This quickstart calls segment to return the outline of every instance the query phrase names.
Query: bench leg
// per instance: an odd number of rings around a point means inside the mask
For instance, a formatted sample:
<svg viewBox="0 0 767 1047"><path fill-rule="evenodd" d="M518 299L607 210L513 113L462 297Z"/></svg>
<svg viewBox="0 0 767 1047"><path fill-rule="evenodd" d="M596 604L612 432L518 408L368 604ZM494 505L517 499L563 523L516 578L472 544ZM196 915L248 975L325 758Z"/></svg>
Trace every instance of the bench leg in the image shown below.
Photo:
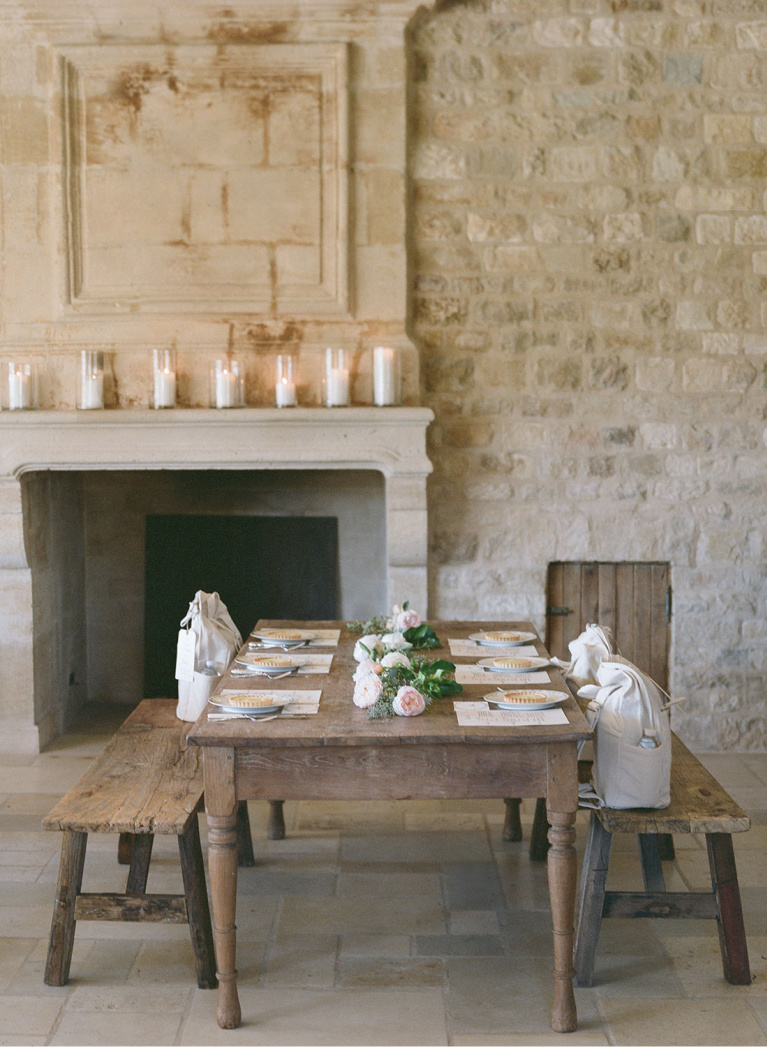
<svg viewBox="0 0 767 1047"><path fill-rule="evenodd" d="M581 875L578 910L579 916L574 955L574 963L577 986L592 986L596 950L601 924L612 839L612 834L605 830L596 814L592 812L590 822Z"/></svg>
<svg viewBox="0 0 767 1047"><path fill-rule="evenodd" d="M119 833L118 848L118 864L125 865L130 865L133 849L134 833Z"/></svg>
<svg viewBox="0 0 767 1047"><path fill-rule="evenodd" d="M660 857L662 861L673 861L675 858L675 849L673 837L672 833L660 833L657 838Z"/></svg>
<svg viewBox="0 0 767 1047"><path fill-rule="evenodd" d="M546 809L546 802L544 798L537 798L531 835L529 853L530 861L546 861L550 844L548 838L549 824Z"/></svg>
<svg viewBox="0 0 767 1047"><path fill-rule="evenodd" d="M660 851L660 842L657 834L639 833L637 835L645 890L655 892L665 892L666 889Z"/></svg>
<svg viewBox="0 0 767 1047"><path fill-rule="evenodd" d="M76 925L74 912L76 899L81 889L88 833L64 831L59 871L44 979L45 985L64 986L68 980L73 949Z"/></svg>
<svg viewBox="0 0 767 1047"><path fill-rule="evenodd" d="M237 820L236 825L238 860L238 867L254 867L256 863L253 848L251 829L248 814L247 801L239 801L237 805Z"/></svg>
<svg viewBox="0 0 767 1047"><path fill-rule="evenodd" d="M126 887L126 894L145 894L146 890L154 837L151 833L133 834L133 840L130 864Z"/></svg>
<svg viewBox="0 0 767 1047"><path fill-rule="evenodd" d="M731 836L727 833L709 833L706 837L712 884L719 912L717 923L719 935L724 977L730 984L741 985L751 984L751 977L742 908Z"/></svg>
<svg viewBox="0 0 767 1047"><path fill-rule="evenodd" d="M504 841L511 842L516 842L521 841L523 837L520 814L521 799L517 798L504 798L505 810L505 816L502 837Z"/></svg>
<svg viewBox="0 0 767 1047"><path fill-rule="evenodd" d="M195 815L186 831L178 837L178 842L189 926L194 954L197 983L200 988L216 988L218 984L216 976L216 966L213 936L200 840L198 816Z"/></svg>
<svg viewBox="0 0 767 1047"><path fill-rule="evenodd" d="M269 817L267 835L270 840L280 840L284 839L286 834L283 809L284 805L284 801L280 800L271 800L269 803Z"/></svg>

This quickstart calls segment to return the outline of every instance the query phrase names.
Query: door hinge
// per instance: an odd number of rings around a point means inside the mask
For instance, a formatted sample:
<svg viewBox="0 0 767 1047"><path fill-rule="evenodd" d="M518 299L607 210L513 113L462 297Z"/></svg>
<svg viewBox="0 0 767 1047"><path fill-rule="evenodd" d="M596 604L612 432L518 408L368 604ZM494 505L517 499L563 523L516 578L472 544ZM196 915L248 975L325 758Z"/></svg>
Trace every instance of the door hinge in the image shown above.
<svg viewBox="0 0 767 1047"><path fill-rule="evenodd" d="M546 611L547 617L562 617L570 615L574 613L572 609L562 606L549 606Z"/></svg>

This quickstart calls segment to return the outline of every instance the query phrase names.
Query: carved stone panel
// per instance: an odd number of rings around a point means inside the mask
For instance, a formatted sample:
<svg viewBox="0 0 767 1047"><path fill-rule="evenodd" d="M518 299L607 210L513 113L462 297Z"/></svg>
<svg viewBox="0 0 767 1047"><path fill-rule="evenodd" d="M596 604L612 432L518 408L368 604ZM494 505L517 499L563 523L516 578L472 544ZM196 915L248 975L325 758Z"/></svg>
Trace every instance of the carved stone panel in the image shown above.
<svg viewBox="0 0 767 1047"><path fill-rule="evenodd" d="M191 310L225 313L233 310L327 316L348 315L347 61L344 43L304 43L215 47L203 44L173 47L128 45L70 47L61 51L67 245L68 305L78 312Z"/></svg>

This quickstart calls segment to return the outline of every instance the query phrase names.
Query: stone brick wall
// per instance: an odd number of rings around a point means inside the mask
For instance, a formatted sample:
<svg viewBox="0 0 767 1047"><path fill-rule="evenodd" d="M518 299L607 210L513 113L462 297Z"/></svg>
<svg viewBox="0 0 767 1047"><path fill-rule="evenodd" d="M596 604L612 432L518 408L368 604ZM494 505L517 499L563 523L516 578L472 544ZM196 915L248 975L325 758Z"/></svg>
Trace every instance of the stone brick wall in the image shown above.
<svg viewBox="0 0 767 1047"><path fill-rule="evenodd" d="M543 628L546 566L552 560L669 560L674 593L672 688L689 699L675 715L676 726L692 744L710 748L762 749L767 745L765 531L767 412L767 308L762 299L767 271L767 52L767 3L754 0L490 0L439 4L412 25L412 236L414 329L421 347L423 400L437 412L430 439L435 470L430 492L433 615L531 617Z"/></svg>

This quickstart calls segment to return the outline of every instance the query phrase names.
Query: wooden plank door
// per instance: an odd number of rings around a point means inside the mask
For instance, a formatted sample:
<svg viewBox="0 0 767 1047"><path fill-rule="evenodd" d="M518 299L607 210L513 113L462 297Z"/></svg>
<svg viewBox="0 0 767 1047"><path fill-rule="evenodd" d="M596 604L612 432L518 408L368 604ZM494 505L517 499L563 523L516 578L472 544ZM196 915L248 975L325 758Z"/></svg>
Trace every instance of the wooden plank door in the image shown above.
<svg viewBox="0 0 767 1047"><path fill-rule="evenodd" d="M634 663L664 689L668 689L668 663L671 597L669 564L660 562L639 563L569 562L549 563L547 591L547 647L552 654L569 660L568 645L591 621L610 628L620 653Z"/></svg>

